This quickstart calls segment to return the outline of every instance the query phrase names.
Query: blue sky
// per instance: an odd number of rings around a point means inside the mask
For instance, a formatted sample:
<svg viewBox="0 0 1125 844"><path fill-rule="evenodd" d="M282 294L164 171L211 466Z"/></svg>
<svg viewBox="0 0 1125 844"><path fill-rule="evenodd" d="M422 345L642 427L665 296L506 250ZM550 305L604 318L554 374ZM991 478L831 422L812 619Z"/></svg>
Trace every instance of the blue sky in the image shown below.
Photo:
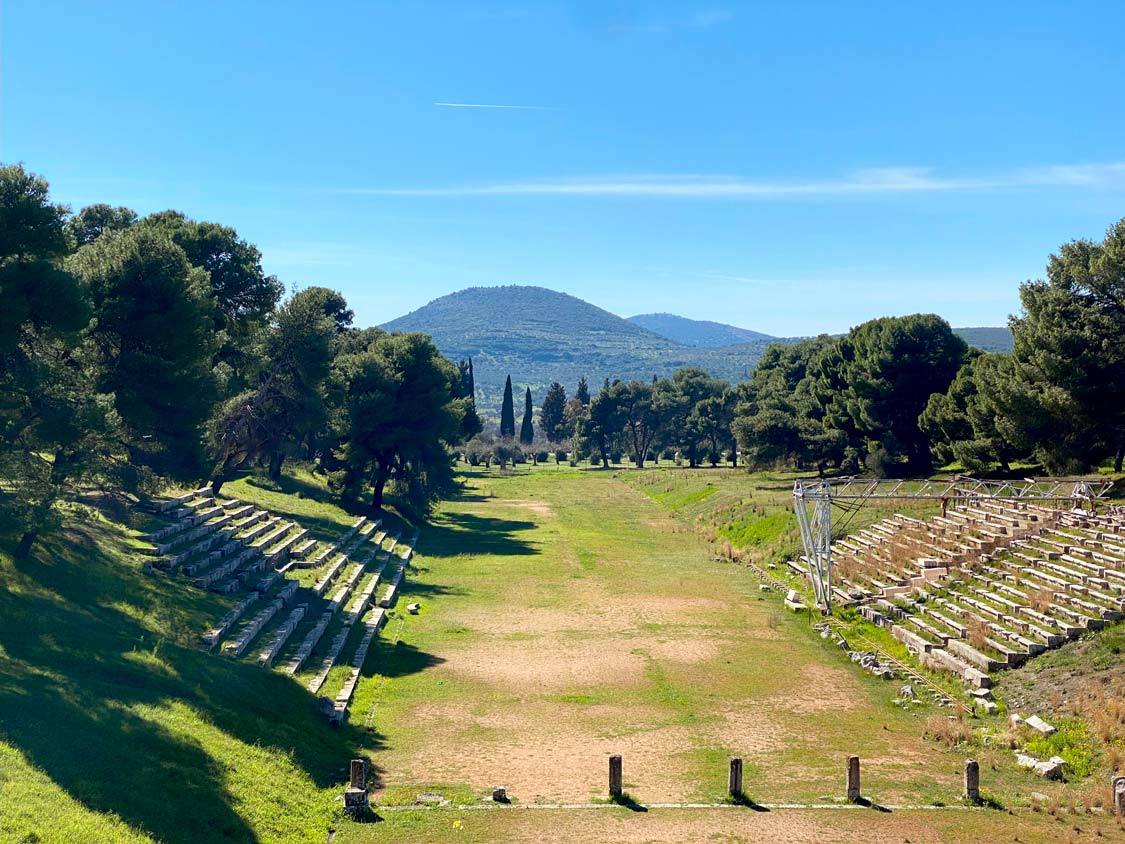
<svg viewBox="0 0 1125 844"><path fill-rule="evenodd" d="M102 200L147 212L170 207L234 226L263 250L267 269L292 286L321 284L343 290L363 324L381 323L463 286L526 282L564 290L621 315L665 310L783 335L839 331L872 316L934 310L958 325L1000 324L1018 306L1017 283L1042 274L1047 254L1072 237L1096 237L1125 213L1124 4L1116 3L534 3L82 2L5 0L0 8L0 161L21 161L50 180L56 197L77 207Z"/></svg>

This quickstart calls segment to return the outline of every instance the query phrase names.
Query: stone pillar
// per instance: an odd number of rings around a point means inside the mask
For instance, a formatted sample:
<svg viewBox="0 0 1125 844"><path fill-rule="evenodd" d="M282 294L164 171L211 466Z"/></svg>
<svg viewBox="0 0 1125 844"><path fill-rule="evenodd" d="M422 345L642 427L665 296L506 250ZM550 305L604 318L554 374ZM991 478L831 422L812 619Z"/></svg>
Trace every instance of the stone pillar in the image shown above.
<svg viewBox="0 0 1125 844"><path fill-rule="evenodd" d="M345 790L344 801L345 812L353 817L359 817L366 814L368 810L368 795L366 787L366 761L362 759L352 759L350 766L350 779L348 788Z"/></svg>
<svg viewBox="0 0 1125 844"><path fill-rule="evenodd" d="M350 767L350 787L355 788L366 788L366 764L365 760L360 758L351 760Z"/></svg>
<svg viewBox="0 0 1125 844"><path fill-rule="evenodd" d="M1125 776L1115 776L1112 781L1113 799L1113 809L1115 814L1119 817L1125 818Z"/></svg>
<svg viewBox="0 0 1125 844"><path fill-rule="evenodd" d="M853 755L848 757L847 765L846 786L846 796L848 800L855 801L859 799L861 794L860 781L860 757Z"/></svg>
<svg viewBox="0 0 1125 844"><path fill-rule="evenodd" d="M966 760L964 768L964 797L971 802L976 803L980 803L980 780L979 763L975 760Z"/></svg>
<svg viewBox="0 0 1125 844"><path fill-rule="evenodd" d="M743 760L739 757L730 757L729 762L729 766L728 789L730 796L737 798L743 796Z"/></svg>
<svg viewBox="0 0 1125 844"><path fill-rule="evenodd" d="M619 755L611 755L609 758L609 794L611 798L618 798L622 796L623 792L623 774L622 757Z"/></svg>

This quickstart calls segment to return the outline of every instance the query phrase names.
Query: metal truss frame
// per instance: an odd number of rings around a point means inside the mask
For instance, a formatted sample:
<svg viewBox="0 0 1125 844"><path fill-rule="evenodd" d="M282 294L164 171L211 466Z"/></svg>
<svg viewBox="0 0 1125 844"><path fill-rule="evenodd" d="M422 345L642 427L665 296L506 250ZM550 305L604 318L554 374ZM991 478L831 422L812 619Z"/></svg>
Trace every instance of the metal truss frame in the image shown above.
<svg viewBox="0 0 1125 844"><path fill-rule="evenodd" d="M1074 506L1087 505L1091 510L1097 500L1104 497L1113 485L1113 481L1096 478L1029 478L1021 480L991 480L960 475L949 478L936 480L890 480L848 477L834 480L822 479L797 479L793 490L794 506L817 603L825 614L830 614L832 604L832 507L854 513L869 499L929 500L947 502L978 498L1029 501L1072 501Z"/></svg>

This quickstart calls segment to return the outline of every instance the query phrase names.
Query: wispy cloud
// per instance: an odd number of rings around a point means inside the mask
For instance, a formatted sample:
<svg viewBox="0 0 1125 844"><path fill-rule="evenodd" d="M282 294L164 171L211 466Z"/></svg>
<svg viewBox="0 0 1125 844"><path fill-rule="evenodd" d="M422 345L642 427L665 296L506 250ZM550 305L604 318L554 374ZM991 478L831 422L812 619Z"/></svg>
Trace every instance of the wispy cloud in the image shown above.
<svg viewBox="0 0 1125 844"><path fill-rule="evenodd" d="M525 105L480 103L447 102L437 101L432 104L437 107L464 109L488 109L511 110L550 111L561 111L561 108L549 106Z"/></svg>
<svg viewBox="0 0 1125 844"><path fill-rule="evenodd" d="M986 191L1034 187L1125 190L1125 162L1109 162L1044 166L984 175L940 175L930 168L906 167L863 169L836 178L788 181L760 181L728 176L662 175L569 178L541 181L519 181L457 186L367 187L335 188L331 192L358 195L433 197L551 195L609 197L725 198L757 200L969 191Z"/></svg>

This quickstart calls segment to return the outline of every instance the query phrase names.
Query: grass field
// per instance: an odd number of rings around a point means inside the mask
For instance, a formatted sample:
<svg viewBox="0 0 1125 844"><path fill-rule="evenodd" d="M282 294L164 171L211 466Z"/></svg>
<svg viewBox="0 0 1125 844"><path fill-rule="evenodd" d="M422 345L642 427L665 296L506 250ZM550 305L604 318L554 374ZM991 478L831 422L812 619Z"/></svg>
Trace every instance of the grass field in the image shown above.
<svg viewBox="0 0 1125 844"><path fill-rule="evenodd" d="M125 526L104 518L74 524L29 562L0 562L0 841L324 841L332 828L336 841L779 840L869 840L875 824L889 840L1060 840L1121 831L1108 816L1060 815L1056 806L1092 803L1104 783L1049 784L1016 770L1005 746L947 748L923 737L929 719L945 710L894 706L898 686L863 673L809 629L810 619L784 612L744 566L714 561L727 540L770 560L793 537L778 514L785 503L785 478L701 472L580 472L552 467L510 476L469 472L462 493L441 506L422 535L405 590L368 659L346 726L332 731L317 712L316 700L290 677L198 651L194 637L231 602L163 577L145 577ZM684 810L410 808L423 793L457 804L475 802L502 784L518 806L602 800L609 753L623 754L626 790L640 804L723 801L728 755L745 758L747 795L756 802L838 806L847 754L862 756L865 794L878 804L957 805L965 756L981 758L984 786L991 798L1019 814L964 809L755 811L743 808ZM229 493L259 502L328 535L351 521L307 475L273 488L240 480ZM342 820L338 801L349 757L368 756L382 823L355 824ZM1027 810L1033 792L1043 792L1052 814ZM402 609L409 601L422 604L417 616Z"/></svg>

